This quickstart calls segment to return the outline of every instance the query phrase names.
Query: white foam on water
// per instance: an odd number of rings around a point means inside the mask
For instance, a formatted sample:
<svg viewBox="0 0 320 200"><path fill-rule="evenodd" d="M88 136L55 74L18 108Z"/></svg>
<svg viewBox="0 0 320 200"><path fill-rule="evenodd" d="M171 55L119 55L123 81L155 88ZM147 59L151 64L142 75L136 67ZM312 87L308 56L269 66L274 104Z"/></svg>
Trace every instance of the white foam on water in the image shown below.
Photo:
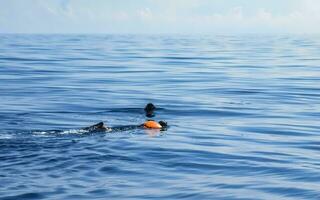
<svg viewBox="0 0 320 200"><path fill-rule="evenodd" d="M0 139L11 139L14 137L12 135L8 134L1 134L0 137Z"/></svg>
<svg viewBox="0 0 320 200"><path fill-rule="evenodd" d="M46 131L36 131L34 132L33 133L33 134L44 135L50 133Z"/></svg>
<svg viewBox="0 0 320 200"><path fill-rule="evenodd" d="M64 135L65 134L81 134L88 133L88 131L87 130L77 129L69 129L71 130L60 131L62 132L58 131L60 132L56 131L34 131L33 134L40 135L45 135L60 134Z"/></svg>
<svg viewBox="0 0 320 200"><path fill-rule="evenodd" d="M81 129L72 129L64 131L63 131L58 134L82 134L90 132L89 131Z"/></svg>

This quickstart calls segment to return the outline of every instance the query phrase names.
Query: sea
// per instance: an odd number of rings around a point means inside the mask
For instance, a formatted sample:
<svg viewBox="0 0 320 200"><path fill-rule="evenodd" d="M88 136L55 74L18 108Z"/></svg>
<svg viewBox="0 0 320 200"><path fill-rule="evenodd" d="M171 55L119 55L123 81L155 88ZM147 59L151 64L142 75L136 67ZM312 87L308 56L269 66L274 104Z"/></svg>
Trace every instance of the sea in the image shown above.
<svg viewBox="0 0 320 200"><path fill-rule="evenodd" d="M259 200L307 200L320 199L320 35L132 35L94 34L82 35L72 34L0 34L0 200L58 199L69 200L94 199L134 199L138 200L157 199ZM108 132L82 133L81 128L103 121L107 127L138 125L149 119L144 113L144 105L151 102L157 107L153 121L165 120L169 126L166 130L150 130L141 128Z"/></svg>

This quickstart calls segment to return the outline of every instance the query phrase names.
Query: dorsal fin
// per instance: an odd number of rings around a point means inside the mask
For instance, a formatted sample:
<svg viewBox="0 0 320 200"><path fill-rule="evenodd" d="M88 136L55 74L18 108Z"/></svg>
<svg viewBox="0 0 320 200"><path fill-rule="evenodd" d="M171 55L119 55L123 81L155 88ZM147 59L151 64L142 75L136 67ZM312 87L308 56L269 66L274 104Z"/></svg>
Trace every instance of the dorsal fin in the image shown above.
<svg viewBox="0 0 320 200"><path fill-rule="evenodd" d="M99 131L104 131L108 129L105 127L103 122L100 122L98 123L88 127L82 128L85 130L90 131L88 132Z"/></svg>

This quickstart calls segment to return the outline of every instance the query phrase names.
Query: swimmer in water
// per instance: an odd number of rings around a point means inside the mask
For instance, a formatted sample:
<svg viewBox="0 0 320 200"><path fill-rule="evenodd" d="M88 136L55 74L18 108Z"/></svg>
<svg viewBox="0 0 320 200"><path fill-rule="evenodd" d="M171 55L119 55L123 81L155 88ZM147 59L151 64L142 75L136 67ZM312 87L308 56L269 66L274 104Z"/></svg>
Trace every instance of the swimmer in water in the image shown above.
<svg viewBox="0 0 320 200"><path fill-rule="evenodd" d="M104 132L123 131L136 129L138 128L151 129L166 130L168 126L166 122L165 121L161 121L157 122L153 120L147 119L143 124L137 125L132 125L113 127L109 127L105 126L103 122L100 122L91 126L81 129L89 132ZM148 103L145 107L144 109L146 116L151 118L151 117L155 116L154 113L154 112L156 108L152 103Z"/></svg>
<svg viewBox="0 0 320 200"><path fill-rule="evenodd" d="M154 112L156 108L152 103L148 103L145 107L144 110L147 118L148 117L154 117Z"/></svg>

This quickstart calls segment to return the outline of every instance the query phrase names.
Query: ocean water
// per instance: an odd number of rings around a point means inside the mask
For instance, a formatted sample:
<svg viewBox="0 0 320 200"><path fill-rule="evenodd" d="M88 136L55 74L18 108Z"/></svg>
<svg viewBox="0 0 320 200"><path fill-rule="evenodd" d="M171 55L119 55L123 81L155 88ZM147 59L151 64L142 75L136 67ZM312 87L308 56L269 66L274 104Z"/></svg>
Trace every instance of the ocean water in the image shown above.
<svg viewBox="0 0 320 200"><path fill-rule="evenodd" d="M278 35L270 36L248 35L237 36L131 35L0 35L0 199L65 199L228 199L320 199L320 37L308 35ZM151 131L140 129L106 133L82 134L78 129L102 121L109 126L140 124L146 120L142 108L150 101L157 106L155 120L166 120L170 126L167 131ZM49 130L63 130L55 134Z"/></svg>

